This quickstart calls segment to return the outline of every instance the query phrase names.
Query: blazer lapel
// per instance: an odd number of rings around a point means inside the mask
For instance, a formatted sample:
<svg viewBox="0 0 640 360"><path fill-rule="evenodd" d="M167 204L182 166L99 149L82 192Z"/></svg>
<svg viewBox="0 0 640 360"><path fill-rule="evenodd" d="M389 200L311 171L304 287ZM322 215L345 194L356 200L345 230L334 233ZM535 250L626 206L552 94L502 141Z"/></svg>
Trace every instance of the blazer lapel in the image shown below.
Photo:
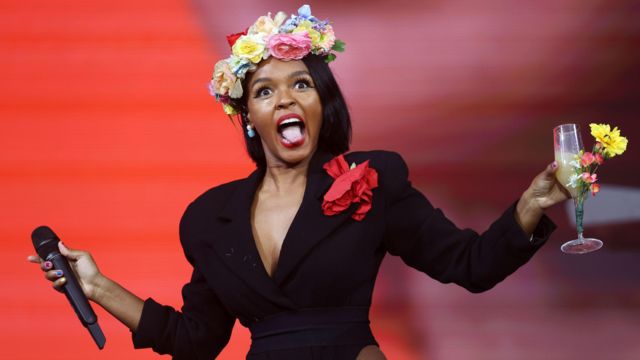
<svg viewBox="0 0 640 360"><path fill-rule="evenodd" d="M286 297L280 287L295 268L319 241L323 239L350 217L359 204L352 204L346 211L330 216L324 215L322 209L323 196L335 180L321 167L333 157L331 154L317 150L309 164L307 183L303 200L283 242L277 267L272 279L268 275L260 258L252 233L250 214L253 199L258 186L264 175L264 170L258 169L238 184L218 217L225 223L217 229L216 240L209 243L217 254L247 285L277 304L286 307L292 307L291 300Z"/></svg>
<svg viewBox="0 0 640 360"><path fill-rule="evenodd" d="M315 245L329 234L342 223L350 218L351 214L357 209L357 204L353 204L346 210L338 214L330 216L324 215L322 209L323 196L330 187L334 180L323 168L324 164L332 158L331 154L318 150L310 162L306 189L302 203L287 233L282 246L278 264L274 274L274 279L278 285L282 285L290 274L307 253L311 251Z"/></svg>
<svg viewBox="0 0 640 360"><path fill-rule="evenodd" d="M225 206L218 216L225 223L217 229L216 240L210 243L218 255L247 285L279 306L291 307L291 303L284 295L268 275L259 256L252 234L250 219L250 210L256 190L264 174L263 170L258 169L247 178L241 181L230 196Z"/></svg>

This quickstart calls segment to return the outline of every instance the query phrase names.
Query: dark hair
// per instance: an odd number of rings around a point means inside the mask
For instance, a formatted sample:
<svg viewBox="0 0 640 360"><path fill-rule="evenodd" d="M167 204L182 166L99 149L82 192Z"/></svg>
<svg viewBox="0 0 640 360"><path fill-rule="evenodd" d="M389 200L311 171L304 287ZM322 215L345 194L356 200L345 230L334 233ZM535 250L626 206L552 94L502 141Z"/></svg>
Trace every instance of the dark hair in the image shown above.
<svg viewBox="0 0 640 360"><path fill-rule="evenodd" d="M313 81L321 102L323 114L322 124L318 141L318 148L334 155L338 155L349 150L351 138L351 121L346 102L336 81L330 69L323 56L309 54L302 59L308 69ZM240 109L240 121L248 154L258 167L266 167L266 159L260 138L257 132L253 138L249 138L246 132L247 118L247 84L250 76L247 76L242 85L245 90L242 98L234 106Z"/></svg>

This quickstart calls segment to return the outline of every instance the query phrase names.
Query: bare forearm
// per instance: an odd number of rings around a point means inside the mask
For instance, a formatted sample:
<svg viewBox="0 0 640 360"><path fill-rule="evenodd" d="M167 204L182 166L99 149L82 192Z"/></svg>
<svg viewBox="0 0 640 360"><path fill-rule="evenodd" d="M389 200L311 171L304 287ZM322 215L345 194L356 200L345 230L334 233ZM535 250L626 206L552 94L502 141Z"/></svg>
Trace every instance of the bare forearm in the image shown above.
<svg viewBox="0 0 640 360"><path fill-rule="evenodd" d="M143 300L120 285L109 278L102 276L97 287L95 296L91 299L98 304L124 324L132 331L136 331L138 326L144 304Z"/></svg>

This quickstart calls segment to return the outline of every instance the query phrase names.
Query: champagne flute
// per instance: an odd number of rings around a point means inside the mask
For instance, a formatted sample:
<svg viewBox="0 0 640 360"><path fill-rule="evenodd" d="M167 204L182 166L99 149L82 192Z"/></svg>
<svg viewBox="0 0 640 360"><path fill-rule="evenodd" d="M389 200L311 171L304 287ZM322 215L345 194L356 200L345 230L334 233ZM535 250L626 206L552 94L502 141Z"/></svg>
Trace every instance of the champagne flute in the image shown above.
<svg viewBox="0 0 640 360"><path fill-rule="evenodd" d="M580 180L580 153L583 149L583 145L578 125L574 124L565 124L554 127L554 141L555 159L558 165L556 176L561 185L563 185L571 195L574 201L577 232L579 238L567 242L560 247L562 251L569 254L582 254L594 251L600 249L603 245L602 241L592 238L583 238L583 219L584 203L587 197L588 191L588 186L584 182Z"/></svg>

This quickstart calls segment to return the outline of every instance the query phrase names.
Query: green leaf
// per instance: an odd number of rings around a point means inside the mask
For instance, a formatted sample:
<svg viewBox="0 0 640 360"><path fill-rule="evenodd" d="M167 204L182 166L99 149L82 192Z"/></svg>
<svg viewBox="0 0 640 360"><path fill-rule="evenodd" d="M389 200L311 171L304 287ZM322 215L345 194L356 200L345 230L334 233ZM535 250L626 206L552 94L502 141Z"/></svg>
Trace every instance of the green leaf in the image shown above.
<svg viewBox="0 0 640 360"><path fill-rule="evenodd" d="M328 63L329 63L335 60L336 59L336 55L334 54L328 54L325 59L325 62Z"/></svg>
<svg viewBox="0 0 640 360"><path fill-rule="evenodd" d="M340 40L335 40L334 44L331 50L339 52L344 52L346 43Z"/></svg>

